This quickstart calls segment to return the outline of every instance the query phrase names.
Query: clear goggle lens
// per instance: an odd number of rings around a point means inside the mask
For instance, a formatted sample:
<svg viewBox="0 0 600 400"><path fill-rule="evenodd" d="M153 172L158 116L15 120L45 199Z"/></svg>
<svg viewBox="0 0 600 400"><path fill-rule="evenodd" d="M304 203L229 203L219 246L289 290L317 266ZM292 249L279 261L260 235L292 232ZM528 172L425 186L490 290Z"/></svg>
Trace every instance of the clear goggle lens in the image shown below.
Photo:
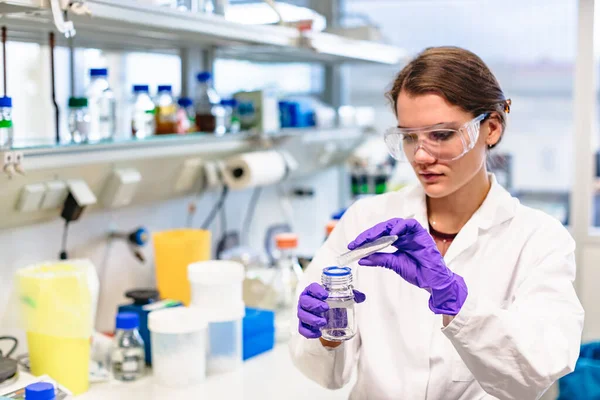
<svg viewBox="0 0 600 400"><path fill-rule="evenodd" d="M427 128L411 128L409 129L394 127L387 130L384 136L384 140L392 157L398 160L405 161L412 161L416 153L420 148L424 150L433 157L442 161L452 161L461 157L473 148L478 140L481 122L490 114L485 113L466 123L458 129L445 128L442 126Z"/></svg>

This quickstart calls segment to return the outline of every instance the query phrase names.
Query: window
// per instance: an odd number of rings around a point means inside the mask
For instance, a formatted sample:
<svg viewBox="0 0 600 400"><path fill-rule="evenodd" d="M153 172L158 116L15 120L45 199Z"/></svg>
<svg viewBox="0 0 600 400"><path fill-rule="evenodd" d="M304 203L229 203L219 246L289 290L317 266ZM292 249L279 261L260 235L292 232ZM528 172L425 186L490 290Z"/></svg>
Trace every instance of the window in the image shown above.
<svg viewBox="0 0 600 400"><path fill-rule="evenodd" d="M504 184L526 204L543 209L560 219L564 223L568 223L569 193L571 189L572 165L573 106L572 99L577 17L577 2L573 0L533 0L529 1L509 0L501 2L490 0L473 1L455 0L418 2L414 1L396 2L381 0L347 0L345 13L366 16L369 20L377 22L388 41L407 50L412 56L429 46L452 45L467 48L482 57L496 75L506 95L514 100L507 131L495 153L509 158L510 168ZM401 66L394 67L351 67L350 92L350 104L375 104L379 132L396 122L383 95ZM405 165L398 168L411 168Z"/></svg>

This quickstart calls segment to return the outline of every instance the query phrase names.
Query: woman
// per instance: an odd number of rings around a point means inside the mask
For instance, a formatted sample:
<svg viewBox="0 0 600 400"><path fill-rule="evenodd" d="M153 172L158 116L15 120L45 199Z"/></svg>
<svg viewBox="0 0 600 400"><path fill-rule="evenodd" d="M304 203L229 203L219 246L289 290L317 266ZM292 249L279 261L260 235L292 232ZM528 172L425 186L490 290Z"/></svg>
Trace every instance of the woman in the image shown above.
<svg viewBox="0 0 600 400"><path fill-rule="evenodd" d="M461 48L443 47L425 49L399 73L389 94L399 125L386 132L385 140L393 157L409 160L421 185L356 202L346 213L307 270L298 304L299 331L293 335L290 346L295 365L309 378L330 389L340 388L348 383L357 365L357 381L352 391L351 399L537 399L558 378L572 371L578 355L584 315L572 284L575 277L574 242L562 224L544 213L523 206L495 181L486 168L487 154L502 139L510 106L493 74L478 56ZM358 334L348 342L336 343L322 340L319 329L324 325L327 293L318 283L322 268L335 264L337 255L388 234L400 236L391 252L374 254L363 259L353 268L357 303L356 310Z"/></svg>

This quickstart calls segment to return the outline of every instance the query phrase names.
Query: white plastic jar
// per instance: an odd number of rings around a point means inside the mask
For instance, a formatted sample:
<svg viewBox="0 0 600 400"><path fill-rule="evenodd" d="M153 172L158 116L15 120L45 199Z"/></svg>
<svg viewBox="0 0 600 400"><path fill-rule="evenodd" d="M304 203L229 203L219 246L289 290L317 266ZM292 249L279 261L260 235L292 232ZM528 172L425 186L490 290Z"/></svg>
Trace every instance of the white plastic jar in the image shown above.
<svg viewBox="0 0 600 400"><path fill-rule="evenodd" d="M205 319L209 322L208 331L207 366L209 374L232 371L240 367L243 359L242 346L242 320L245 314L245 307L243 301L243 291L242 287L245 274L243 265L237 262L220 260L194 263L188 267L188 276L191 287L191 301L190 308L195 310L199 318Z"/></svg>
<svg viewBox="0 0 600 400"><path fill-rule="evenodd" d="M148 325L151 335L153 370L153 377L157 384L170 387L184 387L196 385L204 381L206 376L207 326L206 320L199 318L196 311L185 307L174 307L151 312L148 317Z"/></svg>

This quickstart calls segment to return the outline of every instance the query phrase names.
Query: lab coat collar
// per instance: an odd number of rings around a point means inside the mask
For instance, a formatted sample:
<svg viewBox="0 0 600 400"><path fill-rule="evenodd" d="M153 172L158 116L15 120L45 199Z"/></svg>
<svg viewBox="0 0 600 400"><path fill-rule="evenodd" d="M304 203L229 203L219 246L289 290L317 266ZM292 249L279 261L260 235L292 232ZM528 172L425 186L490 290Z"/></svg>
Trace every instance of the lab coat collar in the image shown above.
<svg viewBox="0 0 600 400"><path fill-rule="evenodd" d="M512 197L497 181L493 174L489 174L491 181L491 188L483 203L467 223L461 230L446 253L445 258L447 264L454 259L461 253L466 250L477 241L480 231L488 230L513 218L518 204L518 200ZM421 185L417 185L409 190L406 196L405 209L405 214L407 218L415 218L424 228L428 229L428 220L426 204L426 195Z"/></svg>

